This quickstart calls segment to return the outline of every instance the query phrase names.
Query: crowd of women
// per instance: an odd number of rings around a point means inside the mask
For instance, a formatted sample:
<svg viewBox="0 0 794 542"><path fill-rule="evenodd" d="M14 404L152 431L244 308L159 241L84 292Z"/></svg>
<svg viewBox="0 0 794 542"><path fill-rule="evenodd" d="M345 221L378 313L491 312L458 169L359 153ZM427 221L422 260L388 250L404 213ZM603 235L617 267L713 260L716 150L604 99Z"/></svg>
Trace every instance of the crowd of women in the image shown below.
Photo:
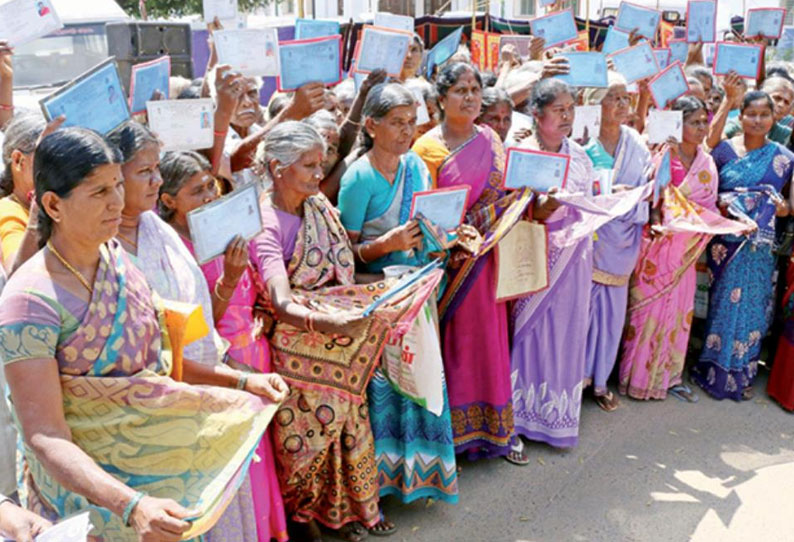
<svg viewBox="0 0 794 542"><path fill-rule="evenodd" d="M231 542L321 540L326 529L352 542L398 529L383 513L379 499L458 501L458 459L502 458L526 466L525 441L540 441L559 448L577 446L582 399L590 397L607 413L621 404L607 383L615 371L619 393L637 399L699 400L684 374L688 350L690 381L716 399L750 400L760 362L773 363L767 391L785 408L794 411L794 261L791 257L793 78L786 65L768 66L756 83L731 74L717 79L703 64L701 44L691 45L686 68L691 90L668 106L683 115L682 139L650 146L644 133L650 102L646 81L634 88L612 70L607 88L573 88L555 76L567 73L568 65L538 38L524 60L509 46L502 51L498 74L480 73L462 49L428 80L417 75L425 45L416 35L399 79L374 71L356 88L351 78L332 90L312 83L259 107L260 81L214 65L214 146L197 152L161 152L162 142L139 116L105 136L11 107L12 50L0 43L0 123L3 127L0 232L5 283L0 304L0 352L9 394L0 411L3 472L12 472L17 426L21 451L18 475L0 489L19 497L28 510L0 502L3 534L23 541L73 513L90 509L94 541L174 541L192 537ZM430 314L443 361L443 406L437 414L405 396L391 383L380 357L424 313ZM248 183L259 183L262 231L249 241L237 236L220 258L198 265L187 214ZM547 241L545 287L507 302L497 298L497 246L513 228L528 223ZM565 189L544 194L503 188L506 149L512 146L568 155L571 161ZM412 197L422 190L469 186L464 224L446 236L424 217L410 218ZM363 309L386 292L395 281L383 275L397 266L420 267L438 259L443 265L365 318ZM702 332L693 330L697 261L708 261L708 315ZM570 137L577 105L601 106L600 130L578 141ZM209 82L172 80L171 96L188 99L208 94ZM417 93L421 94L431 120L417 127ZM512 127L513 118L532 118L531 127ZM699 351L690 348L690 334L703 342Z"/></svg>

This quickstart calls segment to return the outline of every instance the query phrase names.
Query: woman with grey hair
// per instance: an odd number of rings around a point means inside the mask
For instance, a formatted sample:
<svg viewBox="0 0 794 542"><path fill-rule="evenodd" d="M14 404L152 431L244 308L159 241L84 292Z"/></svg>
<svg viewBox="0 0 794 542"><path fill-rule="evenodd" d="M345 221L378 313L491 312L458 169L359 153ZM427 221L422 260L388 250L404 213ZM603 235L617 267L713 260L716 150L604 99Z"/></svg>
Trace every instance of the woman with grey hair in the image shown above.
<svg viewBox="0 0 794 542"><path fill-rule="evenodd" d="M323 162L323 174L325 178L328 175L339 159L340 128L336 121L335 117L330 111L322 109L302 121L316 129L322 136L326 144Z"/></svg>
<svg viewBox="0 0 794 542"><path fill-rule="evenodd" d="M483 90L482 99L481 112L478 120L478 124L489 126L498 134L502 142L505 142L512 125L513 101L504 89L496 87L490 87Z"/></svg>
<svg viewBox="0 0 794 542"><path fill-rule="evenodd" d="M409 324L430 294L410 287L405 300L384 303L375 313L376 318L363 318L361 310L385 292L386 282L356 285L354 252L336 211L320 190L325 142L320 134L306 123L284 122L272 130L265 139L264 168L273 180L274 191L265 195L261 205L263 230L252 243L254 269L261 285L267 313L275 323L270 336L274 369L288 381L291 392L277 413L273 433L279 475L287 513L294 522L306 524L301 540L323 540L318 523L338 531L347 541L357 542L367 535L357 523L372 529L378 522L378 474L365 390L380 353L380 346L395 326Z"/></svg>
<svg viewBox="0 0 794 542"><path fill-rule="evenodd" d="M615 411L620 401L607 387L607 381L617 359L628 302L628 283L639 254L642 238L642 231L649 218L647 202L641 201L633 210L601 227L596 233L593 249L593 272L587 340L585 378L594 385L595 400L599 407L608 412ZM604 89L588 89L584 94L585 105L601 105L601 124L598 134L592 134L584 148L600 177L594 192L607 194L637 187L648 182L646 171L650 163L651 156L639 133L622 123L629 117L631 98L627 91L625 78L611 70L608 75L608 87Z"/></svg>
<svg viewBox="0 0 794 542"><path fill-rule="evenodd" d="M571 447L577 444L582 392L585 370L589 302L592 276L592 235L586 235L574 241L569 239L571 224L581 219L580 211L567 207L558 207L552 196L539 196L535 202L534 218L544 222L548 232L549 283L545 290L520 299L514 304L512 317L514 323L511 358L514 408L517 432L530 439L542 441L557 447ZM534 133L520 144L524 148L568 155L570 160L565 191L592 196L592 187L596 174L584 149L568 138L574 119L575 96L572 88L560 79L548 78L538 82L533 89L530 104L535 124Z"/></svg>
<svg viewBox="0 0 794 542"><path fill-rule="evenodd" d="M2 262L6 273L10 273L17 252L20 248L29 219L33 190L33 154L37 140L45 127L45 122L39 115L24 114L14 117L6 128L2 151L2 161L5 167L0 176L0 246L2 250Z"/></svg>
<svg viewBox="0 0 794 542"><path fill-rule="evenodd" d="M410 149L416 124L416 104L414 94L398 83L376 85L370 92L364 106L364 146L366 153L353 163L342 178L339 202L340 218L352 242L360 264L367 272L379 272L391 265L420 266L430 262L419 220L409 218L413 194L431 188L430 175L423 161ZM422 497L457 503L457 478L449 406L446 400L440 417L399 394L392 388L383 369L377 368L369 386L370 420L374 434L381 495L395 495L406 503ZM378 535L394 529L385 519L373 529Z"/></svg>

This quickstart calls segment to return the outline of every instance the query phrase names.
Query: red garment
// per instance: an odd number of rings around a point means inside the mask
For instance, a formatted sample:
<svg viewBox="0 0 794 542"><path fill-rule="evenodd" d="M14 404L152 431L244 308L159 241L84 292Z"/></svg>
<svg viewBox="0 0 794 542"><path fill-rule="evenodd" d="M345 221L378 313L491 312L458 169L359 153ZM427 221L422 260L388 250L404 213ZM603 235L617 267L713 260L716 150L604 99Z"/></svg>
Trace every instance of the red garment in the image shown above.
<svg viewBox="0 0 794 542"><path fill-rule="evenodd" d="M787 312L783 332L780 338L775 359L767 387L768 394L780 403L783 408L790 411L794 411L794 314L792 310L794 303L794 256L790 263L787 274L787 291L782 305Z"/></svg>

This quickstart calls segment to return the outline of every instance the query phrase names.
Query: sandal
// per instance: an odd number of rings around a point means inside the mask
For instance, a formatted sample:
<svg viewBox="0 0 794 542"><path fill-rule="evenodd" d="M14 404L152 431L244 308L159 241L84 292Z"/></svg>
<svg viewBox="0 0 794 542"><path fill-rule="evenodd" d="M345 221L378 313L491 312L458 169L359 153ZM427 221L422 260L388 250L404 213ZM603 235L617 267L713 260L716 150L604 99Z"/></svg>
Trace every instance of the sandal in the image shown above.
<svg viewBox="0 0 794 542"><path fill-rule="evenodd" d="M519 436L512 437L518 442L515 444L511 444L510 452L504 457L506 461L518 466L524 466L529 464L530 460L524 450L524 445Z"/></svg>
<svg viewBox="0 0 794 542"><path fill-rule="evenodd" d="M366 538L367 538L367 530L362 528L363 527L359 524L355 522L346 524L339 529L337 533L341 538L347 542L360 542Z"/></svg>
<svg viewBox="0 0 794 542"><path fill-rule="evenodd" d="M379 522L372 527L371 526L368 530L371 535L383 537L393 535L397 531L397 527L387 519L381 510L379 511L380 517Z"/></svg>
<svg viewBox="0 0 794 542"><path fill-rule="evenodd" d="M596 396L595 399L596 403L600 408L606 412L614 412L620 406L620 401L611 390L608 390L606 394Z"/></svg>
<svg viewBox="0 0 794 542"><path fill-rule="evenodd" d="M670 394L678 399L683 402L693 403L697 403L700 397L695 393L694 393L690 387L684 384L680 384L675 386L674 386L668 390Z"/></svg>
<svg viewBox="0 0 794 542"><path fill-rule="evenodd" d="M748 401L753 399L755 395L754 390L752 386L751 386L744 388L742 392L742 400L744 401Z"/></svg>

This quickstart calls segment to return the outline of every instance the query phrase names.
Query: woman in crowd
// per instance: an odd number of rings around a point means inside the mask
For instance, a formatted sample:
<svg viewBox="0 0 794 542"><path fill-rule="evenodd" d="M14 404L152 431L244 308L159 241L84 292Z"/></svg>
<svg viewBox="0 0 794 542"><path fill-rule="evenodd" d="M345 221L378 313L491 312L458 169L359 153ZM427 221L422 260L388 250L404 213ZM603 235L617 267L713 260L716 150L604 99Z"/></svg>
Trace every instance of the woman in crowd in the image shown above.
<svg viewBox="0 0 794 542"><path fill-rule="evenodd" d="M265 337L259 334L254 315L257 293L249 261L248 243L241 239L234 240L225 254L202 265L201 269L208 283L213 285L213 314L216 327L221 337L229 342L228 356L234 361L261 373L269 373L271 369L269 346ZM187 213L218 198L218 186L211 172L211 164L197 152L172 152L165 155L160 167L163 179L158 206L160 217L175 229L192 254L193 247L187 219ZM251 464L250 475L258 537L259 542L270 542L272 537L281 542L287 539L286 522L281 494L276 474L273 450L269 433L260 442L257 454L261 461Z"/></svg>
<svg viewBox="0 0 794 542"><path fill-rule="evenodd" d="M418 73L422 63L424 50L424 42L418 34L414 34L400 74L399 81L403 82L422 75Z"/></svg>
<svg viewBox="0 0 794 542"><path fill-rule="evenodd" d="M274 190L264 196L262 207L263 232L253 241L253 262L263 288L267 311L276 322L271 340L274 368L290 382L291 393L276 415L273 431L278 469L287 512L293 521L306 525L302 540L322 540L318 523L339 531L346 540L357 542L367 534L356 525L388 531L389 522L379 519L377 467L367 405L366 388L392 326L412 322L440 279L440 270L410 290L400 303L385 302L372 318L363 318L360 311L387 290L385 282L355 286L353 251L336 211L319 191L325 142L315 130L304 123L286 122L271 130L265 141L264 169L274 182Z"/></svg>
<svg viewBox="0 0 794 542"><path fill-rule="evenodd" d="M440 117L438 102L438 95L433 85L424 79L420 78L406 80L405 86L409 91L421 93L428 111L429 121L421 125L417 125L414 136L415 141L420 137L438 125Z"/></svg>
<svg viewBox="0 0 794 542"><path fill-rule="evenodd" d="M695 382L717 399L750 400L754 395L752 387L761 353L761 343L771 323L774 306L773 272L775 267L774 253L776 216L783 217L790 215L791 205L780 194L782 187L791 181L794 154L767 137L774 123L774 102L764 91L751 91L745 95L740 113L743 135L721 142L712 152L719 174L720 203L730 214L755 222L759 229L748 238L733 236L719 236L712 241L707 252L712 282L709 293L709 308L704 349L692 371Z"/></svg>
<svg viewBox="0 0 794 542"><path fill-rule="evenodd" d="M585 373L588 315L592 276L592 234L576 240L569 238L570 226L582 218L579 211L566 207L558 207L552 198L542 197L535 201L534 219L543 220L548 231L549 287L543 291L520 299L513 306L513 340L511 357L514 405L517 431L523 436L559 447L571 447L577 444L582 391ZM520 143L522 147L569 155L571 159L565 188L566 192L591 195L596 174L584 149L568 138L574 118L575 99L572 88L558 78L541 79L533 88L530 104L535 122L534 134Z"/></svg>
<svg viewBox="0 0 794 542"><path fill-rule="evenodd" d="M593 273L590 303L589 327L587 335L585 377L592 382L597 405L607 412L615 410L619 404L617 397L607 388L607 382L617 358L626 314L629 280L639 253L643 226L648 222L648 204L642 200L634 210L602 226L595 234L593 246ZM650 163L650 154L639 134L633 129L622 125L629 116L631 97L627 91L625 79L615 72L610 71L608 89L590 89L584 94L585 105L601 105L601 126L598 134L592 134L588 143L584 147L599 177L599 186L595 193L609 193L640 186L647 182L646 170Z"/></svg>
<svg viewBox="0 0 794 542"><path fill-rule="evenodd" d="M178 541L187 533L197 536L211 527L212 514L228 503L269 418L262 413L267 403L247 393L215 386L242 389L280 401L287 393L285 384L277 375L246 376L227 367L207 367L181 355L177 325L161 330L160 321L174 321L154 305L159 304L142 274L115 240L125 198L119 152L94 131L69 127L45 138L36 151L34 169L42 249L24 264L7 283L0 305L0 352L24 440L25 481L30 509L53 521L89 509L96 541ZM188 383L208 386L189 386L168 378L172 374ZM200 515L191 525L186 518Z"/></svg>
<svg viewBox="0 0 794 542"><path fill-rule="evenodd" d="M719 217L716 204L718 175L712 157L703 150L703 142L708 132L708 114L705 103L692 95L677 99L671 108L683 114L682 143L671 146L671 184L661 192L659 207L651 213L651 223L644 229L639 256L630 284L628 309L619 370L619 392L636 399L665 399L669 390L683 400L694 402L697 398L687 386L681 383L693 316L696 281L695 263L711 237L709 226L699 232L675 230L673 223L684 209L687 216L702 217L701 224L716 225L729 222Z"/></svg>
<svg viewBox="0 0 794 542"><path fill-rule="evenodd" d="M212 298L220 296L216 283L211 290L197 263L174 229L160 219L152 209L156 208L162 179L159 168L160 158L160 142L147 128L132 120L108 135L109 139L122 152L125 202L117 237L122 247L133 256L133 261L143 272L150 287L162 298L200 306L205 324L209 332L203 337L185 347L185 357L209 366L215 366L225 359L223 342L215 329ZM215 529L207 535L208 540L238 540L247 542L256 539L256 529L250 485L246 478L234 502L229 506Z"/></svg>
<svg viewBox="0 0 794 542"><path fill-rule="evenodd" d="M340 218L351 240L359 261L367 272L378 273L390 265L422 266L431 260L423 249L424 237L418 221L409 219L413 194L430 188L430 177L424 162L410 149L416 124L416 104L414 95L400 84L380 84L370 92L364 107L363 147L367 152L349 168L343 178L339 198ZM457 478L449 406L446 400L442 414L438 416L397 393L380 367L375 372L368 389L370 420L373 430L381 496L394 494L406 502L425 497L457 503Z"/></svg>
<svg viewBox="0 0 794 542"><path fill-rule="evenodd" d="M478 124L488 126L494 130L499 136L503 144L506 140L512 124L513 103L506 91L499 87L489 87L483 90L482 99L481 112L477 122Z"/></svg>
<svg viewBox="0 0 794 542"><path fill-rule="evenodd" d="M515 439L510 383L507 306L496 301L495 281L496 263L493 253L480 249L475 259L459 249L454 251L447 269L449 285L440 303L444 362L448 388L456 453L468 452L472 458L502 456L517 464L527 464L528 458L521 452L511 452L510 445ZM489 128L476 126L481 106L482 87L479 72L469 64L459 62L448 65L441 70L436 83L443 119L441 124L417 140L413 150L426 162L435 188L470 185L466 223L473 225L492 247L500 238L494 232L502 220L517 220L516 212L506 212L512 204L527 206L528 197L507 194L500 188L504 162L504 151L497 134ZM509 230L510 224L505 222L503 231Z"/></svg>
<svg viewBox="0 0 794 542"><path fill-rule="evenodd" d="M5 168L0 179L0 217L0 246L2 250L2 261L5 271L10 274L14 260L22 242L28 222L33 192L33 153L36 142L45 126L43 119L38 115L24 114L14 118L4 130L5 137L2 149L2 158Z"/></svg>

